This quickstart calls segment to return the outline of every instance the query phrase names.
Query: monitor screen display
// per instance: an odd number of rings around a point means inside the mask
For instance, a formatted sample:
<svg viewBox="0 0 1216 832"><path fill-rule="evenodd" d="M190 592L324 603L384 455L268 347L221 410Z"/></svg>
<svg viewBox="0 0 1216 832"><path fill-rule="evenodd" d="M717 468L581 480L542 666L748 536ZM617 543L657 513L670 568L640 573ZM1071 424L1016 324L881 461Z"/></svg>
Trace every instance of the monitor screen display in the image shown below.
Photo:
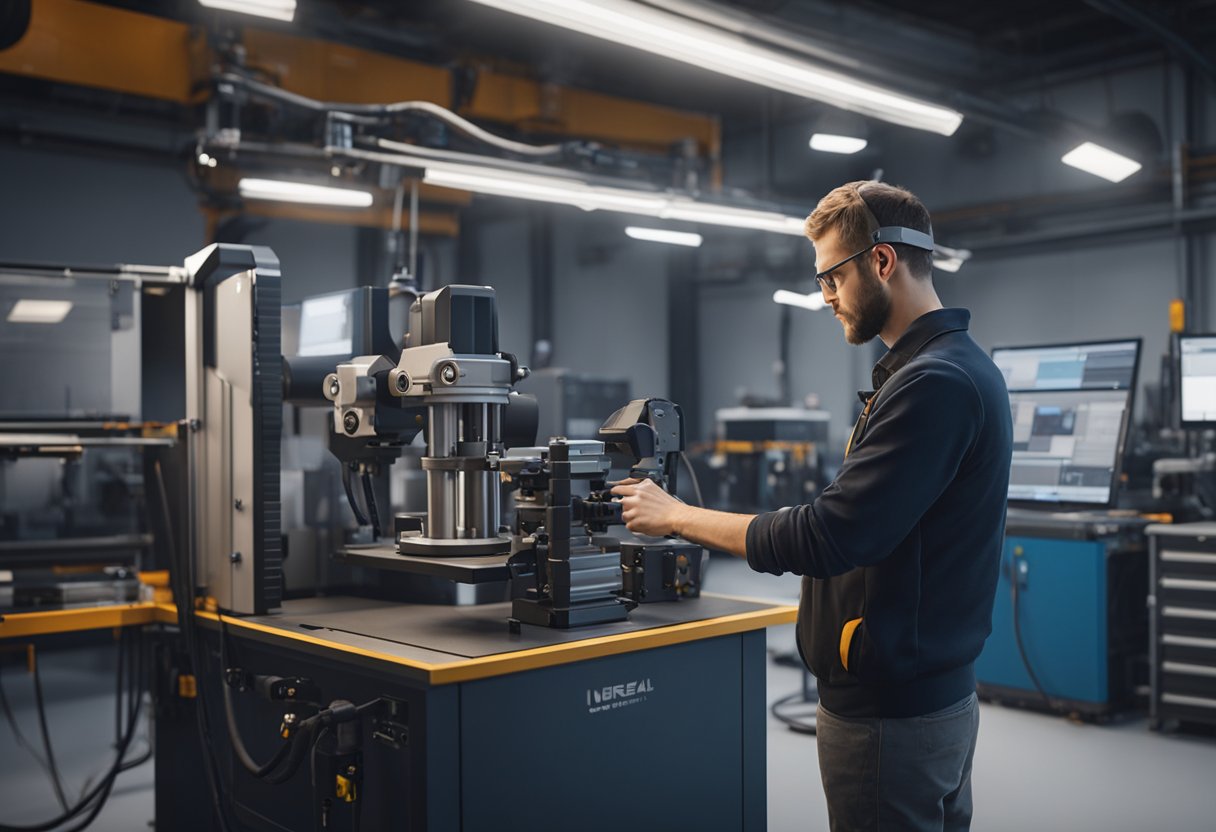
<svg viewBox="0 0 1216 832"><path fill-rule="evenodd" d="M1179 340L1181 421L1185 425L1216 424L1216 335L1199 336L1181 336Z"/></svg>
<svg viewBox="0 0 1216 832"><path fill-rule="evenodd" d="M993 359L1004 376L1009 389L1013 423L1013 453L1008 497L1011 502L1107 507L1114 501L1122 454L1131 413L1140 346L1139 338L1116 341L1003 348L993 350Z"/></svg>
<svg viewBox="0 0 1216 832"><path fill-rule="evenodd" d="M1120 341L993 349L993 360L1004 375L1009 390L1095 389L1118 390L1130 390L1134 382L1140 343L1137 338Z"/></svg>
<svg viewBox="0 0 1216 832"><path fill-rule="evenodd" d="M348 291L307 298L300 305L298 329L298 355L305 356L349 355L352 350L352 293Z"/></svg>
<svg viewBox="0 0 1216 832"><path fill-rule="evenodd" d="M1065 391L1045 390L1010 392L1013 421L1013 455L1008 498L1013 501L1106 505L1111 502L1127 418L1129 394L1124 391L1081 390Z"/></svg>

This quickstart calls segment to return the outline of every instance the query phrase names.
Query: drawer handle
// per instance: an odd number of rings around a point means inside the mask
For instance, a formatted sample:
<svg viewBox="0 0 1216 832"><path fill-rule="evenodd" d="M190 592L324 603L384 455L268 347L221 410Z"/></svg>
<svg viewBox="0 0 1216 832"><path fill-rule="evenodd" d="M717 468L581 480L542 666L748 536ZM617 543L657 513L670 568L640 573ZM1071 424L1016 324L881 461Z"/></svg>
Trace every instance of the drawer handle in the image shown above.
<svg viewBox="0 0 1216 832"><path fill-rule="evenodd" d="M1216 639L1191 636L1185 636L1169 634L1164 634L1161 639L1163 644L1175 646L1183 646L1216 649Z"/></svg>
<svg viewBox="0 0 1216 832"><path fill-rule="evenodd" d="M1215 667L1167 661L1162 663L1162 669L1167 672L1190 675L1216 677L1216 667Z"/></svg>
<svg viewBox="0 0 1216 832"><path fill-rule="evenodd" d="M1160 560L1166 562L1216 564L1216 554L1202 553L1193 553L1174 551L1163 551L1160 555Z"/></svg>
<svg viewBox="0 0 1216 832"><path fill-rule="evenodd" d="M1183 589L1216 592L1216 581L1178 578L1162 578L1159 582L1161 587L1169 589Z"/></svg>
<svg viewBox="0 0 1216 832"><path fill-rule="evenodd" d="M1206 698L1166 693L1162 695L1161 700L1164 703L1216 709L1216 699L1210 699Z"/></svg>
<svg viewBox="0 0 1216 832"><path fill-rule="evenodd" d="M1167 606L1162 609L1162 616L1182 618L1188 618L1210 620L1216 620L1216 611Z"/></svg>

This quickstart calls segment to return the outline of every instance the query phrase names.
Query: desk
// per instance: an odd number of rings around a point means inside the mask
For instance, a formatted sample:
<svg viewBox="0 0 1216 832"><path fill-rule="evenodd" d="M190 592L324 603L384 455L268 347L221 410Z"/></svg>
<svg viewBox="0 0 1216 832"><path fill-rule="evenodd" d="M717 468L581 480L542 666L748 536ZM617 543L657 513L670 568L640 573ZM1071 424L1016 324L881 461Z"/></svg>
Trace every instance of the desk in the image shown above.
<svg viewBox="0 0 1216 832"><path fill-rule="evenodd" d="M278 615L225 619L230 664L254 673L308 677L321 689L323 702L341 698L357 703L388 696L400 702L409 740L395 749L372 738L371 724L363 724L362 826L367 829L458 830L567 829L764 830L766 826L765 730L765 627L794 621L795 607L706 594L700 598L638 607L627 622L567 631L525 626L517 636L507 631L507 603L466 607L403 605L349 597L287 601ZM219 704L219 619L203 612L201 632L211 663L201 674L211 707L212 737L241 821L255 829L312 829L317 809L306 766L284 785L272 786L251 777L232 758ZM159 687L156 730L157 818L160 829L212 829L210 799L202 777L182 777L204 765L193 718L197 700L177 698L170 683ZM277 733L284 709L248 694L235 694L237 724L254 758L266 760L280 742ZM350 829L349 809L339 805L330 816L331 830Z"/></svg>

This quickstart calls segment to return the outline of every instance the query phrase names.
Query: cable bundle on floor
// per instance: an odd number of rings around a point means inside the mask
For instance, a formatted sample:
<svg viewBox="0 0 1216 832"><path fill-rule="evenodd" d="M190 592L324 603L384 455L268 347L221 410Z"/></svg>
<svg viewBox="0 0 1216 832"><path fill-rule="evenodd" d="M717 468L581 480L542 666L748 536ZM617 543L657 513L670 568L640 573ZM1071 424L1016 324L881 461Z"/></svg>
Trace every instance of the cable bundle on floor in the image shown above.
<svg viewBox="0 0 1216 832"><path fill-rule="evenodd" d="M145 691L143 638L141 633L124 631L119 646L121 659L119 663L118 706L122 723L114 759L96 784L86 788L75 804L68 800L55 760L45 716L45 704L37 661L34 665L35 693L46 759L35 756L48 772L63 810L61 814L47 821L30 825L0 824L0 832L80 832L94 821L106 803L118 775L148 760L152 750L129 762L126 758L138 726ZM32 748L19 731L6 698L0 695L5 713L20 743L32 752Z"/></svg>

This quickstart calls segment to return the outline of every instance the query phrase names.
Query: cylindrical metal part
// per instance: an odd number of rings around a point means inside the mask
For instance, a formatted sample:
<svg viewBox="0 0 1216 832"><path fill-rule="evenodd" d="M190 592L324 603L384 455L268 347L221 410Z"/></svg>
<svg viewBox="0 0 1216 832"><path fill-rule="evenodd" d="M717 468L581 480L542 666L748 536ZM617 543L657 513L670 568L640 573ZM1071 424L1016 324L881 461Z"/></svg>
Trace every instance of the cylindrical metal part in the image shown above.
<svg viewBox="0 0 1216 832"><path fill-rule="evenodd" d="M463 471L458 474L458 492L460 499L458 514L457 533L461 538L482 538L494 536L497 532L498 518L491 492L495 475L489 470ZM482 403L461 405L461 448L476 448L478 456L483 456L491 447L488 443L489 405Z"/></svg>
<svg viewBox="0 0 1216 832"><path fill-rule="evenodd" d="M338 364L348 361L352 358L346 355L332 356L284 356L282 360L283 378L283 397L285 402L299 406L332 406L324 395L323 380L334 371Z"/></svg>
<svg viewBox="0 0 1216 832"><path fill-rule="evenodd" d="M428 520L426 533L428 537L436 539L452 539L457 537L457 471L428 470ZM453 455L459 438L457 405L445 404L432 404L429 409L428 455L432 457L445 458Z"/></svg>

